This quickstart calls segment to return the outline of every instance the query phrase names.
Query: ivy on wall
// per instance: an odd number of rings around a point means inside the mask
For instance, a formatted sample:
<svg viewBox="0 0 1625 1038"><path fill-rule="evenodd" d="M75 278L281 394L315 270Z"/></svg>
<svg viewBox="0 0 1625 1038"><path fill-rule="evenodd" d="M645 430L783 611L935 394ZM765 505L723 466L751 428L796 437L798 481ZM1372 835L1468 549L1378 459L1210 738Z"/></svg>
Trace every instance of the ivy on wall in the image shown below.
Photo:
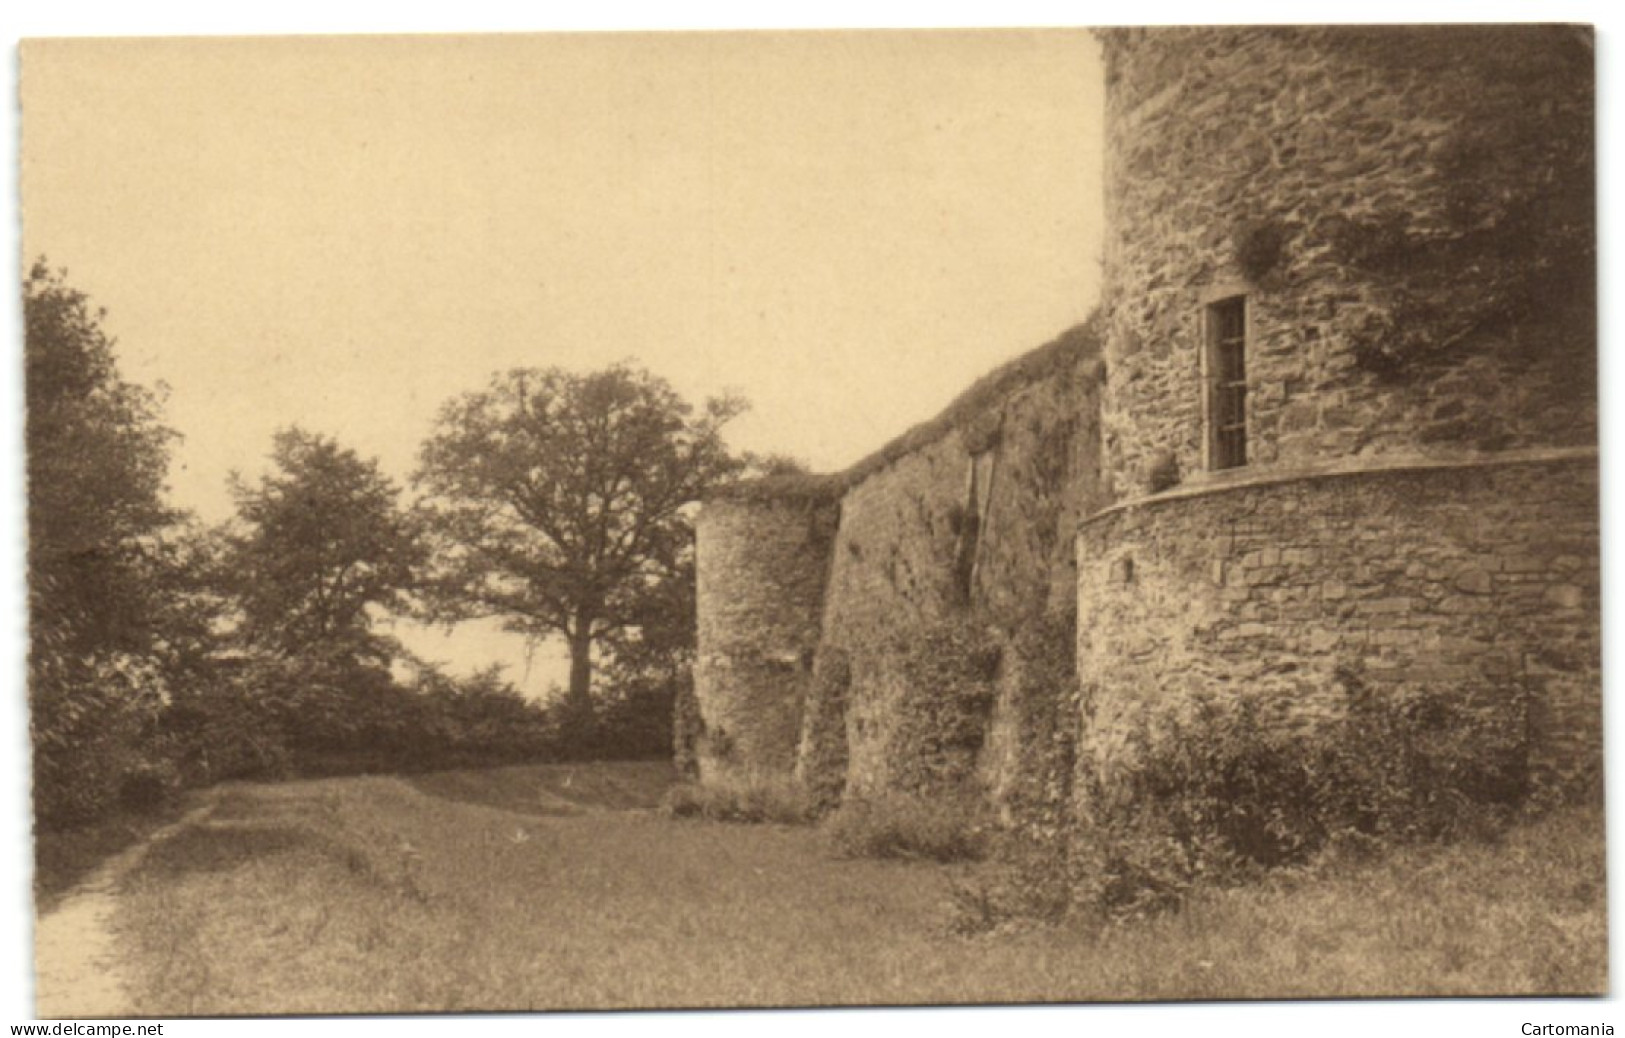
<svg viewBox="0 0 1625 1038"><path fill-rule="evenodd" d="M1595 211L1592 48L1589 36L1563 27L1474 28L1423 32L1348 31L1338 39L1362 61L1415 76L1419 88L1444 94L1436 109L1457 113L1452 126L1427 156L1442 203L1429 210L1391 207L1357 215L1333 214L1320 223L1333 256L1375 286L1381 307L1366 316L1353 338L1359 366L1386 380L1407 377L1489 335L1513 344L1511 359L1534 363L1565 349L1588 351L1594 347ZM1595 392L1592 364L1574 364L1575 378ZM1475 53L1471 64L1459 60L1467 46Z"/></svg>
<svg viewBox="0 0 1625 1038"><path fill-rule="evenodd" d="M1006 686L1020 752L1004 799L1015 821L1031 836L1054 839L1067 829L1071 817L1073 785L1081 717L1081 695L1075 667L1076 609L1070 603L1068 609L1039 613L1017 627L1006 656L1007 671Z"/></svg>
<svg viewBox="0 0 1625 1038"><path fill-rule="evenodd" d="M966 617L956 616L933 623L898 649L904 678L899 692L890 749L893 785L901 792L921 794L940 793L961 787L974 776L977 755L986 739L995 693L995 682L1000 662L1000 646L987 630Z"/></svg>
<svg viewBox="0 0 1625 1038"><path fill-rule="evenodd" d="M844 791L849 753L847 730L847 696L851 683L851 665L848 653L838 647L822 646L814 659L811 685L803 710L802 732L797 765L797 779L819 808L826 809L838 804Z"/></svg>

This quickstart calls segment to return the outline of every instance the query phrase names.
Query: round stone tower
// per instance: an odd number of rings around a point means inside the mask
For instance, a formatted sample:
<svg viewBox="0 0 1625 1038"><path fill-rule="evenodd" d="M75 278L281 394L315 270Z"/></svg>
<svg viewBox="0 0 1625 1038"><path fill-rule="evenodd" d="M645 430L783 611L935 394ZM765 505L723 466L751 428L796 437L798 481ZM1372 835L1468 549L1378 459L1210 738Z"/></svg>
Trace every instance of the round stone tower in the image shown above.
<svg viewBox="0 0 1625 1038"><path fill-rule="evenodd" d="M706 502L696 521L696 563L698 624L695 686L701 729L696 738L696 757L702 781L790 776L794 768L802 714L820 634L824 594L838 514L837 502L830 496L773 495L750 487Z"/></svg>
<svg viewBox="0 0 1625 1038"><path fill-rule="evenodd" d="M1108 88L1103 466L1116 504L1082 522L1079 533L1079 671L1090 706L1089 758L1104 766L1154 700L1173 704L1198 693L1283 691L1307 716L1335 712L1350 680L1411 695L1468 689L1529 700L1542 754L1587 753L1600 735L1591 38L1583 29L1522 26L1454 28L1282 27L1110 30L1101 33Z"/></svg>

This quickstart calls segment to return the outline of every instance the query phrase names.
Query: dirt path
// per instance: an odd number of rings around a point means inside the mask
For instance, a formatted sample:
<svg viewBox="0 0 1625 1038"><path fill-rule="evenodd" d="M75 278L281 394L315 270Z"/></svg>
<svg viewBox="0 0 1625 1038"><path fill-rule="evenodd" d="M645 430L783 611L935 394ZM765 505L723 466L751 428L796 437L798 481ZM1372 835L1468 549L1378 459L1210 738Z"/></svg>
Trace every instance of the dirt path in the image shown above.
<svg viewBox="0 0 1625 1038"><path fill-rule="evenodd" d="M213 809L215 801L213 796L184 816L107 860L66 895L56 908L37 918L35 928L35 1015L41 1019L117 1018L127 1014L128 999L111 927L117 884L139 864L153 844L203 820Z"/></svg>

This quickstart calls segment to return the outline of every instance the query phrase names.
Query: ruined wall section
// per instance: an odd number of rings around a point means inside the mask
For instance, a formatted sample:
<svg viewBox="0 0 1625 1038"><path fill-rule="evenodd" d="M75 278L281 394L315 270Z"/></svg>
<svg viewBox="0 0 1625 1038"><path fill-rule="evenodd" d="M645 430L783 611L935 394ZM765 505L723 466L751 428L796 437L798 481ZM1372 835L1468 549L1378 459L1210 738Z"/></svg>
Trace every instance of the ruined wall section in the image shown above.
<svg viewBox="0 0 1625 1038"><path fill-rule="evenodd" d="M1057 738L1056 721L1076 680L1073 653L1065 635L1072 629L1078 577L1075 561L1075 531L1078 521L1105 506L1111 498L1100 476L1099 364L1091 358L1056 377L1024 388L1004 408L997 459L975 575L972 600L977 614L989 618L1002 649L997 686L978 772L993 802L1008 808L1017 800L1031 800L1052 778L1043 774Z"/></svg>
<svg viewBox="0 0 1625 1038"><path fill-rule="evenodd" d="M995 643L1009 644L1016 631L1048 609L1070 609L1075 589L1072 532L1079 518L1105 503L1098 482L1098 352L1092 340L1064 351L1033 378L1016 379L940 434L859 480L845 495L833 555L824 624L824 653L838 654L846 668L847 791L860 796L898 787L918 763L904 727L910 724L910 697L940 691L918 689L918 669L910 666L927 630L961 622ZM996 794L1019 764L1020 750L1010 704L1001 684L995 689L975 772Z"/></svg>
<svg viewBox="0 0 1625 1038"><path fill-rule="evenodd" d="M840 528L835 540L823 628L824 652L840 652L848 668L845 721L848 749L847 789L862 793L878 791L894 782L894 769L909 764L900 758L902 703L911 690L904 657L926 628L949 620L966 606L956 584L955 561L966 516L967 474L972 460L961 433L954 431L900 459L850 490L843 499Z"/></svg>
<svg viewBox="0 0 1625 1038"><path fill-rule="evenodd" d="M1297 723L1335 716L1348 705L1339 669L1354 668L1366 686L1392 696L1529 696L1529 742L1537 766L1557 773L1600 760L1601 716L1597 467L1593 450L1515 454L1481 465L1352 472L1156 498L1107 511L1081 527L1078 656L1086 717L1081 765L1108 777L1132 749L1130 735L1139 719L1163 710L1180 710L1198 695L1280 695Z"/></svg>
<svg viewBox="0 0 1625 1038"><path fill-rule="evenodd" d="M712 500L701 511L696 523L697 639L695 686L700 725L696 740L696 755L702 780L714 781L733 776L789 775L794 767L804 701L811 681L838 507L834 499L815 498Z"/></svg>
<svg viewBox="0 0 1625 1038"><path fill-rule="evenodd" d="M1109 381L1103 401L1106 468L1120 500L1146 493L1160 468L1160 484L1204 479L1204 308L1217 298L1245 292L1249 317L1247 418L1249 467L1292 468L1352 457L1429 456L1596 442L1593 299L1589 297L1590 45L1585 33L1561 27L1128 29L1102 32L1108 84L1107 209L1104 304ZM1572 261L1578 274L1548 278L1553 265Z"/></svg>
<svg viewBox="0 0 1625 1038"><path fill-rule="evenodd" d="M1093 356L1056 373L1055 377L1024 386L1009 398L1002 409L985 518L975 567L973 592L977 607L993 618L1018 618L1036 608L1071 608L1076 586L1073 534L1077 521L1110 502L1100 479L1100 444L1098 388L1102 370Z"/></svg>

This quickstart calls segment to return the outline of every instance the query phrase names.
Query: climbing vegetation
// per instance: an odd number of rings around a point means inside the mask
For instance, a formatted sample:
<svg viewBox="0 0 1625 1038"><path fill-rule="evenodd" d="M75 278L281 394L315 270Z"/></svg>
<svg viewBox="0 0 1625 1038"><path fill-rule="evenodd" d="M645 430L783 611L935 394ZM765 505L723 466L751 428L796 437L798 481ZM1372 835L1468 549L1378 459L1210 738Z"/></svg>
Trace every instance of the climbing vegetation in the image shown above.
<svg viewBox="0 0 1625 1038"><path fill-rule="evenodd" d="M1148 714L1131 730L1123 760L1107 775L1088 767L1077 769L1077 826L1015 826L998 845L999 867L960 884L955 893L957 927L969 933L990 929L1014 918L1110 920L1177 909L1197 887L1230 885L1282 867L1307 865L1327 855L1370 854L1383 847L1493 837L1520 815L1562 799L1544 795L1528 760L1529 690L1516 682L1492 683L1447 694L1404 696L1372 688L1353 666L1338 672L1342 714L1310 728L1286 724L1289 703L1263 695L1201 697L1184 710Z"/></svg>
<svg viewBox="0 0 1625 1038"><path fill-rule="evenodd" d="M1429 88L1445 94L1456 119L1428 156L1438 203L1423 210L1410 203L1328 218L1322 225L1333 255L1376 287L1380 307L1365 317L1355 339L1357 361L1367 370L1391 380L1428 369L1430 362L1450 358L1460 346L1492 337L1512 343L1512 358L1532 362L1572 349L1577 361L1594 348L1596 250L1592 48L1589 36L1556 26L1404 33L1349 33L1349 46L1377 67L1394 66L1428 80ZM1574 363L1575 388L1595 392L1594 363ZM1476 56L1470 68L1458 59L1462 46L1471 46Z"/></svg>
<svg viewBox="0 0 1625 1038"><path fill-rule="evenodd" d="M898 649L902 675L888 758L892 763L892 786L903 793L928 794L960 788L973 777L977 756L985 740L995 696L995 683L1000 661L1000 646L992 634L973 619L956 615L927 626Z"/></svg>

